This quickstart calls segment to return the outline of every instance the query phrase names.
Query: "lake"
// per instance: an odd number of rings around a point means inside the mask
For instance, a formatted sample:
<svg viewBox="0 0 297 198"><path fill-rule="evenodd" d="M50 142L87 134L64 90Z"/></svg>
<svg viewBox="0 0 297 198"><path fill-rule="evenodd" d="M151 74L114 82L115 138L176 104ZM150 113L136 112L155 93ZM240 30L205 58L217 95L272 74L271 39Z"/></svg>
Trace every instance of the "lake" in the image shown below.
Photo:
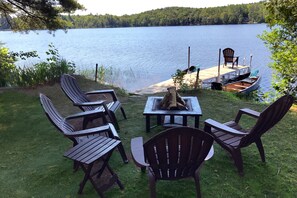
<svg viewBox="0 0 297 198"><path fill-rule="evenodd" d="M250 60L250 55L252 55L252 68L259 69L262 76L261 88L264 92L270 90L271 78L271 70L267 67L270 61L270 53L264 45L263 41L257 37L268 29L265 24L246 24L244 25L219 25L197 26L152 27L118 28L82 29L71 29L66 33L60 30L56 32L54 36L45 31L30 32L27 34L15 33L8 31L4 31L0 32L0 41L4 43L11 51L27 51L36 50L42 59L46 58L45 52L48 50L48 46L51 42L58 49L61 56L70 61L74 62L78 71L90 70L94 70L96 63L112 70L113 74L110 80L113 83L129 91L133 91L170 78L175 73L177 69L183 69L187 68L188 62L188 47L191 46L191 65L199 65L201 70L218 64L218 54L219 48L223 49L227 47L234 48L236 56L239 56L239 64L249 64ZM36 60L18 61L19 66L29 65L37 61Z"/></svg>

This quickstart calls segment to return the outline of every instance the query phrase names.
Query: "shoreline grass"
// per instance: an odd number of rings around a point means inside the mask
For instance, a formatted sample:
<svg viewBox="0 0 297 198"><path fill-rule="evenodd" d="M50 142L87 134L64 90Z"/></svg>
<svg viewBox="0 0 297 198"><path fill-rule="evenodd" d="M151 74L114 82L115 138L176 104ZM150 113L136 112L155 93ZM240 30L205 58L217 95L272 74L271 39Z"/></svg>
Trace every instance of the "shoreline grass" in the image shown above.
<svg viewBox="0 0 297 198"><path fill-rule="evenodd" d="M80 111L76 106L75 108L61 90L58 84L51 86L40 87L33 89L23 89L0 92L0 142L1 148L0 159L0 187L1 197L77 197L78 185L84 175L81 170L73 174L72 161L63 157L63 153L72 145L71 141L61 135L47 119L39 102L38 93L43 93L50 97L59 112L64 116ZM297 173L295 167L297 163L297 153L295 147L297 141L296 130L297 113L296 106L277 125L262 137L267 163L262 163L259 154L255 145L242 149L245 177L240 177L229 155L215 143L215 152L213 158L205 163L201 170L200 177L202 197L294 197L297 193ZM162 131L163 127L156 127L149 133L145 133L145 119L142 115L147 96L129 96L121 92L117 93L127 114L128 120L122 119L122 115L118 112L120 129L119 133L129 159L129 164L123 164L118 151L114 151L110 163L124 185L125 189L122 191L116 186L110 189L105 193L106 197L149 197L148 177L136 167L131 159L130 148L130 139L137 136L143 136L145 140ZM180 94L197 96L204 114L200 120L200 128L203 128L203 121L209 117L221 122L227 121L234 118L239 108L248 107L262 112L267 105L247 100L240 99L229 93L207 90L200 90ZM195 188L193 178L171 182L161 181L157 183L157 197L195 197ZM79 83L85 91L107 87L83 78L79 78ZM88 181L81 197L98 197L97 193ZM246 118L247 126L253 124L254 120ZM190 125L193 125L193 119L190 118Z"/></svg>

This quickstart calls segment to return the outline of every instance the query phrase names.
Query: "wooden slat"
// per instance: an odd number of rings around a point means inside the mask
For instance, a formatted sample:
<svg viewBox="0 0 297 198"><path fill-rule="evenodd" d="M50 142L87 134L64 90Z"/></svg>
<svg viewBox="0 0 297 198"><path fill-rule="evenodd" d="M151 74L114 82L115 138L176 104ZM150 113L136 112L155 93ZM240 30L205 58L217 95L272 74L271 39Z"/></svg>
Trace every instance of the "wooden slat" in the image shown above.
<svg viewBox="0 0 297 198"><path fill-rule="evenodd" d="M77 161L84 163L89 164L100 158L113 149L121 142L119 141L114 139L108 138L101 136L97 136L99 137L93 137L88 139L87 141L83 142L72 148L69 151L65 152L64 156Z"/></svg>
<svg viewBox="0 0 297 198"><path fill-rule="evenodd" d="M104 141L103 136L97 136L99 137L94 136L94 137L89 138L82 142L74 148L72 148L63 154L66 155L72 158L75 157L76 153L81 151L88 147L88 144L91 144L95 142L96 141L101 141L99 140Z"/></svg>
<svg viewBox="0 0 297 198"><path fill-rule="evenodd" d="M106 154L115 148L115 147L121 142L113 139L112 140L108 140L104 146L94 152L90 151L91 155L90 155L83 160L82 162L88 164L92 163L93 161L98 159L98 155L104 156Z"/></svg>

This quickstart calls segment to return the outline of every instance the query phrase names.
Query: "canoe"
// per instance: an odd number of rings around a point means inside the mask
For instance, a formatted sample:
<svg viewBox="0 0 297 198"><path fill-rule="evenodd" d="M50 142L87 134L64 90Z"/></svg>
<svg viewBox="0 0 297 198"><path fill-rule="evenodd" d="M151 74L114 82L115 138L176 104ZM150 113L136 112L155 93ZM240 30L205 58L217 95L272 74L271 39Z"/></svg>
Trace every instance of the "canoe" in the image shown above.
<svg viewBox="0 0 297 198"><path fill-rule="evenodd" d="M223 85L223 90L226 91L238 93L243 94L247 94L253 91L258 89L260 84L261 76L256 76L258 77L250 77L237 81L233 82Z"/></svg>

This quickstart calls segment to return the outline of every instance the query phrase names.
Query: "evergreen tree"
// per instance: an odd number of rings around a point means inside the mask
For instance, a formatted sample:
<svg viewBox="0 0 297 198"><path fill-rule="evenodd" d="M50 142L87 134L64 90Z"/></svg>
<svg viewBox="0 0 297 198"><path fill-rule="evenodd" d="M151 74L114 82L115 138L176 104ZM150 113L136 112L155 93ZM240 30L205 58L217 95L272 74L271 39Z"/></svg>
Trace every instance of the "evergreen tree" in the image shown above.
<svg viewBox="0 0 297 198"><path fill-rule="evenodd" d="M39 29L47 29L49 30L64 29L71 26L71 22L63 19L61 16L62 13L69 13L73 12L78 9L83 9L83 6L79 4L76 0L40 0L36 1L28 0L0 0L0 12L2 20L5 19L6 24L13 30L18 31L23 31Z"/></svg>

